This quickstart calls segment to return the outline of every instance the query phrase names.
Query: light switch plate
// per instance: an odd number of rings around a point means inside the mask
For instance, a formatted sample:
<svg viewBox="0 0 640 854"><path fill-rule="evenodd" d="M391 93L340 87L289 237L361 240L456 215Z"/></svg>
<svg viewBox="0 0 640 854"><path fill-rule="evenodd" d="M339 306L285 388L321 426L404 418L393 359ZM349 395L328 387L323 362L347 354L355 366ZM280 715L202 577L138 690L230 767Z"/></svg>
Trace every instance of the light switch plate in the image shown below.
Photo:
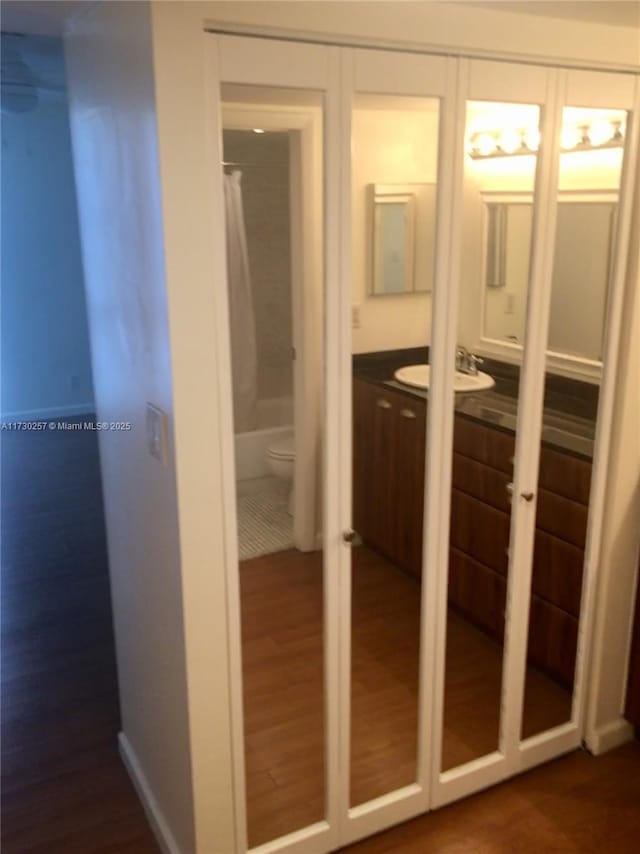
<svg viewBox="0 0 640 854"><path fill-rule="evenodd" d="M515 294L512 292L506 292L506 305L505 314L511 315L515 313Z"/></svg>
<svg viewBox="0 0 640 854"><path fill-rule="evenodd" d="M147 443L149 452L152 456L160 461L164 467L168 467L168 414L161 409L150 403L146 403L146 421Z"/></svg>

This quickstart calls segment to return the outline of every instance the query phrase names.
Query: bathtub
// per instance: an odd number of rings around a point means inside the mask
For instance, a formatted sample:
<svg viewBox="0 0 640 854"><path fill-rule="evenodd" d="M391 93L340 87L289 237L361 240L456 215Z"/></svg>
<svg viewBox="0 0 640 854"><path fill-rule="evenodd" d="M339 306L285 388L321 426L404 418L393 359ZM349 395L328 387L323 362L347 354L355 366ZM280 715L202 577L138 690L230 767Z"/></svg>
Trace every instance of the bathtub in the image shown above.
<svg viewBox="0 0 640 854"><path fill-rule="evenodd" d="M270 444L279 438L283 438L293 431L293 398L274 398L259 400L257 404L257 430L235 434L235 453L236 477L237 481L266 476L270 474L266 456L267 450Z"/></svg>

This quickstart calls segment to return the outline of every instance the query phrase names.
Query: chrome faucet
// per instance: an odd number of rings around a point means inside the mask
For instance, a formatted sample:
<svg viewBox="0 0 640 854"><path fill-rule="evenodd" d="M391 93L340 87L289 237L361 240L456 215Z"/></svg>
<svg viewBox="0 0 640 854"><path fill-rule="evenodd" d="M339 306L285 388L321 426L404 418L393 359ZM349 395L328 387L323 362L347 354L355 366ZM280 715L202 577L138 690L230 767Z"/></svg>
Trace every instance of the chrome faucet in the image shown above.
<svg viewBox="0 0 640 854"><path fill-rule="evenodd" d="M483 359L475 355L463 346L458 346L456 353L456 370L460 372L473 376L477 376L478 372L478 365L483 363Z"/></svg>

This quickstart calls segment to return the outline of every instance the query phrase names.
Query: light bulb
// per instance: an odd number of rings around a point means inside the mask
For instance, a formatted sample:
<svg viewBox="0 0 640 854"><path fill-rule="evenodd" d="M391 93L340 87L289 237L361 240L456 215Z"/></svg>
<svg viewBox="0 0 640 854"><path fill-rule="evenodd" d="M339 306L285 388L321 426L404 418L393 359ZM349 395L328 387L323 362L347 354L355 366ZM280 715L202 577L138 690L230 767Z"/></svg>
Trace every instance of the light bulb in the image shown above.
<svg viewBox="0 0 640 854"><path fill-rule="evenodd" d="M261 128L253 128L253 132L257 134L264 134L265 132L265 130Z"/></svg>
<svg viewBox="0 0 640 854"><path fill-rule="evenodd" d="M522 142L521 134L515 129L511 128L504 131L500 137L500 147L502 151L508 154L511 154L521 148Z"/></svg>
<svg viewBox="0 0 640 854"><path fill-rule="evenodd" d="M582 141L582 134L578 128L574 126L570 125L563 127L561 137L561 147L564 149L575 149Z"/></svg>
<svg viewBox="0 0 640 854"><path fill-rule="evenodd" d="M489 133L482 133L478 135L475 143L478 153L483 156L488 156L496 151L496 139Z"/></svg>
<svg viewBox="0 0 640 854"><path fill-rule="evenodd" d="M523 142L530 151L535 152L538 150L540 143L540 133L538 127L528 128L523 137Z"/></svg>
<svg viewBox="0 0 640 854"><path fill-rule="evenodd" d="M613 133L611 138L612 142L621 143L624 139L626 128L625 124L620 121L612 122Z"/></svg>
<svg viewBox="0 0 640 854"><path fill-rule="evenodd" d="M614 129L610 121L598 119L591 124L588 131L588 136L590 141L593 146L598 146L603 145L611 140L614 134Z"/></svg>

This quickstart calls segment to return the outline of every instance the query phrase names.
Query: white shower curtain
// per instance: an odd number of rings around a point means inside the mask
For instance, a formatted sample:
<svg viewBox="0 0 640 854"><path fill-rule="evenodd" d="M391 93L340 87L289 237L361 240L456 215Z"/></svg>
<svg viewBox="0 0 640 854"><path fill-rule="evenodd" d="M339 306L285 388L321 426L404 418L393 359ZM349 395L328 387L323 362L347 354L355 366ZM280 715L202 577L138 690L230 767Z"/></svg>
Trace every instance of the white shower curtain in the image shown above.
<svg viewBox="0 0 640 854"><path fill-rule="evenodd" d="M255 322L241 188L241 172L235 170L232 174L224 176L228 286L233 394L234 428L236 434L256 429L257 373L257 355Z"/></svg>

